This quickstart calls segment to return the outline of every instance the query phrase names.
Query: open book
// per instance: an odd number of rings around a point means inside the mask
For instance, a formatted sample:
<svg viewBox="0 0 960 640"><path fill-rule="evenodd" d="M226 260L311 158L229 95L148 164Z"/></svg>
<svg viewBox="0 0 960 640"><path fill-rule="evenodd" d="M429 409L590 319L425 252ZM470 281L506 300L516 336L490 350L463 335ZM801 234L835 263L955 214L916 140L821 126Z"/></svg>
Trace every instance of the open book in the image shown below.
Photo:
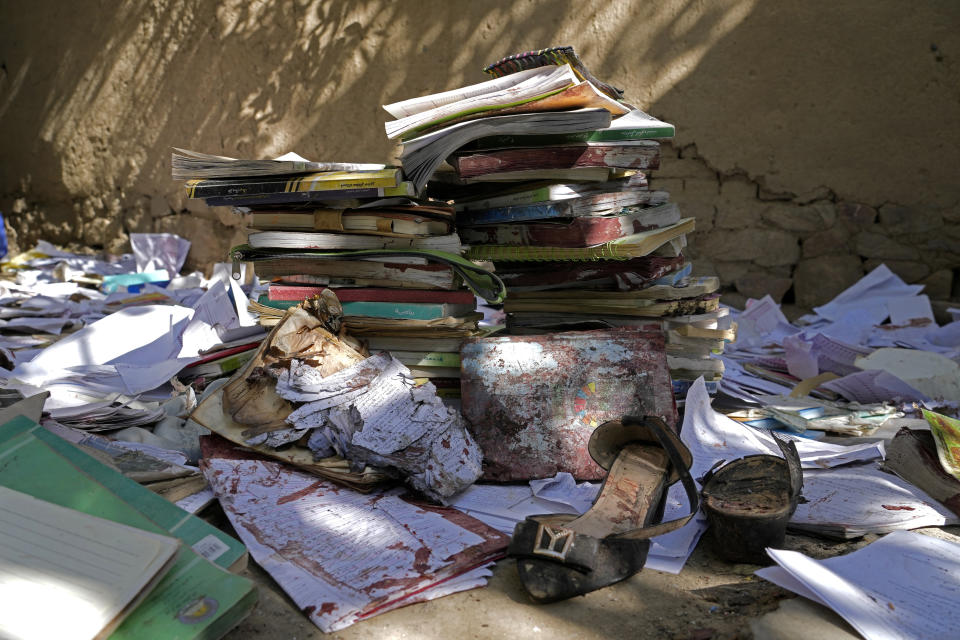
<svg viewBox="0 0 960 640"><path fill-rule="evenodd" d="M401 606L484 585L489 574L483 567L503 554L509 537L460 512L411 499L403 489L378 489L371 495L362 494L211 439L205 442L202 467L239 537L249 542L252 555L314 624L327 633L342 629L358 621Z"/></svg>
<svg viewBox="0 0 960 640"><path fill-rule="evenodd" d="M616 115L626 114L629 109L601 92L590 83L577 77L569 64L559 66L549 66L521 71L496 79L459 89L392 104L383 107L392 114L408 114L384 125L389 139L405 135L409 137L438 126L493 115L501 115L506 109L508 113L559 110L588 107L604 108Z"/></svg>

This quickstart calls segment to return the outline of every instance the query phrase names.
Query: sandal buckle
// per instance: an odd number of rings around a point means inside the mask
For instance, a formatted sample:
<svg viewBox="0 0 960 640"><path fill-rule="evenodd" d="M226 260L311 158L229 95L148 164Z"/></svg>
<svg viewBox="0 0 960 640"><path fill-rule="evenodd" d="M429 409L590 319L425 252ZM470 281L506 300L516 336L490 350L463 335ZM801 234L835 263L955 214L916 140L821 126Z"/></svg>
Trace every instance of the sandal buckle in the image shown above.
<svg viewBox="0 0 960 640"><path fill-rule="evenodd" d="M561 527L555 528L543 524L539 524L532 553L558 559L563 561L572 546L575 532L571 529Z"/></svg>

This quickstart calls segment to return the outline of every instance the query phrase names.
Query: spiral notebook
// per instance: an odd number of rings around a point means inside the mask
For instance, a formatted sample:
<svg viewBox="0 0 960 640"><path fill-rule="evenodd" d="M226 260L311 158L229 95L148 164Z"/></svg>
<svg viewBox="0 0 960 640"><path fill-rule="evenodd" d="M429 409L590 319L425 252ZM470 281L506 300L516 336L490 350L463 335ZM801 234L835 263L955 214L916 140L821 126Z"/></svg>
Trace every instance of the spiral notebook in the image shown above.
<svg viewBox="0 0 960 640"><path fill-rule="evenodd" d="M646 256L671 241L693 231L695 227L695 218L685 218L672 225L635 234L590 247L578 248L526 246L482 245L471 246L465 255L469 260L484 261L552 261L561 260L580 261L606 259L624 260Z"/></svg>

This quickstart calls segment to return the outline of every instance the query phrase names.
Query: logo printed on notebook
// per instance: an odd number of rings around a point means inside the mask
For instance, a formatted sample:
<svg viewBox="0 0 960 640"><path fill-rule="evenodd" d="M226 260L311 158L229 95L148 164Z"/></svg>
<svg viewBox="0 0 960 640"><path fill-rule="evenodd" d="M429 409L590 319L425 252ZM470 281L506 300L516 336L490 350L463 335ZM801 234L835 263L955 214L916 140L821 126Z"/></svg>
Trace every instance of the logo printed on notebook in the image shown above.
<svg viewBox="0 0 960 640"><path fill-rule="evenodd" d="M559 559L564 560L572 545L574 538L574 530L563 528L553 528L543 524L540 524L537 532L535 545L532 553Z"/></svg>
<svg viewBox="0 0 960 640"><path fill-rule="evenodd" d="M178 612L177 617L183 624L197 624L209 619L216 613L219 607L218 601L210 597L201 597L187 604Z"/></svg>

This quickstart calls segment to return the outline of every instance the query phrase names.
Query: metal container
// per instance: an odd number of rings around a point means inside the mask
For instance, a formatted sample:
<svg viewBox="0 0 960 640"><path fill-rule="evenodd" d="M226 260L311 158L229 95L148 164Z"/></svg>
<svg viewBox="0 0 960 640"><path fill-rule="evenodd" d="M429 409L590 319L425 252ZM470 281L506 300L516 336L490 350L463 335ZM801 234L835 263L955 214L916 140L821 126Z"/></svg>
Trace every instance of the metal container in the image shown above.
<svg viewBox="0 0 960 640"><path fill-rule="evenodd" d="M657 415L675 430L677 417L661 329L654 325L591 331L564 332L548 335L491 337L466 341L461 350L462 409L470 429L484 453L484 481L521 481L552 476L562 470L581 480L597 480L606 475L587 452L587 442L596 425L627 415Z"/></svg>

